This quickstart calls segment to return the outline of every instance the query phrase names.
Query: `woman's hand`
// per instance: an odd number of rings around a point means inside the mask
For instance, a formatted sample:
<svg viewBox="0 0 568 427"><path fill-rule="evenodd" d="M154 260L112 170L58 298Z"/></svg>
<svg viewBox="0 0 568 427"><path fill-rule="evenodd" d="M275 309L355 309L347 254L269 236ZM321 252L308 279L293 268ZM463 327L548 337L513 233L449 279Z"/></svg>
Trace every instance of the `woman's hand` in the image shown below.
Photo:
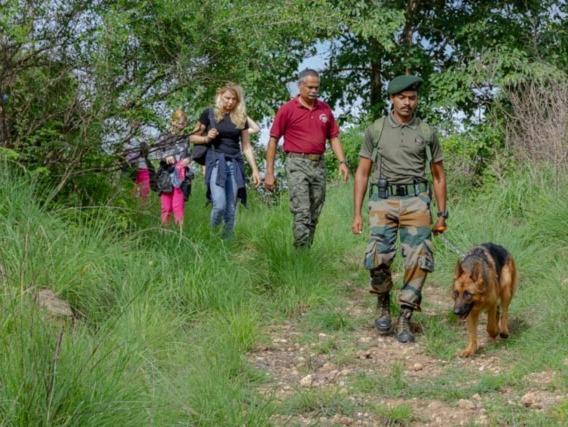
<svg viewBox="0 0 568 427"><path fill-rule="evenodd" d="M215 139L219 134L218 130L214 128L213 128L208 131L207 136L208 139L211 140Z"/></svg>
<svg viewBox="0 0 568 427"><path fill-rule="evenodd" d="M257 171L253 171L251 178L252 180L253 185L254 183L255 188L258 188L261 182L259 172Z"/></svg>

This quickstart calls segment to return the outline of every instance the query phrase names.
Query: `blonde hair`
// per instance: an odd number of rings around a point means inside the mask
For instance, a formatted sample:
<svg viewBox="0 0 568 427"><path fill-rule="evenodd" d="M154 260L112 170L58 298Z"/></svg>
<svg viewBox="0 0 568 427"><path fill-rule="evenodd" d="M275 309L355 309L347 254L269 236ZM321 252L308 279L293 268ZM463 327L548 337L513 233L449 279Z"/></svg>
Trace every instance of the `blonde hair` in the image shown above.
<svg viewBox="0 0 568 427"><path fill-rule="evenodd" d="M214 109L216 122L220 122L223 118L223 114L222 95L229 90L237 98L237 103L234 109L230 113L230 119L238 129L244 129L247 119L246 108L244 96L244 92L241 86L233 83L229 83L218 89L215 98L215 105Z"/></svg>
<svg viewBox="0 0 568 427"><path fill-rule="evenodd" d="M176 125L182 118L187 126L188 119L187 115L182 109L178 108L171 115L171 130L173 133L177 133L181 130L176 127Z"/></svg>
<svg viewBox="0 0 568 427"><path fill-rule="evenodd" d="M175 122L179 121L180 119L184 119L187 123L188 118L186 113L181 109L178 108L173 112L171 116L171 120L172 124Z"/></svg>

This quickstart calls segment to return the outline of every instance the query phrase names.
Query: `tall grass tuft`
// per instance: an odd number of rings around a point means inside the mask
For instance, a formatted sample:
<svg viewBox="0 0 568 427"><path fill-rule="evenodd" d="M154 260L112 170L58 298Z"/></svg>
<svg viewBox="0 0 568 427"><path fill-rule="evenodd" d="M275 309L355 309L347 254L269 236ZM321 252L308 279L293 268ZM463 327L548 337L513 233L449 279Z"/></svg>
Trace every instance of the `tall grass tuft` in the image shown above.
<svg viewBox="0 0 568 427"><path fill-rule="evenodd" d="M286 201L269 208L253 197L249 209L240 209L236 240L227 243L207 227L209 208L203 202L202 182L197 181L187 208L186 225L182 231L155 226L159 219L155 202L140 212L134 200L121 202L122 207L102 206L82 209L43 204L38 196L42 192L33 179L7 165L0 170L0 279L2 283L0 325L2 347L13 350L0 355L0 418L9 425L130 425L186 423L200 425L266 425L273 410L270 399L257 394L256 387L264 376L250 367L243 356L255 346L262 334L262 327L284 316L294 316L321 303L333 301L340 267L331 262L322 269L322 260L339 259L350 247L348 243L330 242L328 235L347 235L348 226L338 232L334 208L323 218L314 249L300 254L291 245L291 220ZM40 288L48 288L70 303L76 315L73 321L55 320L38 307L33 297ZM349 205L344 193L338 196L342 205Z"/></svg>

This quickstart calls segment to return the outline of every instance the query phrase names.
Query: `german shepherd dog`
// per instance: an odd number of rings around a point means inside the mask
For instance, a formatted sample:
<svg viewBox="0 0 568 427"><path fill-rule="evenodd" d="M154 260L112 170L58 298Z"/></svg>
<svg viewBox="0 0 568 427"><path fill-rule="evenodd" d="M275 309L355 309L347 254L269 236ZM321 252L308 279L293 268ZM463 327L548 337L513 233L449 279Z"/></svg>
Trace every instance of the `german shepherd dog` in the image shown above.
<svg viewBox="0 0 568 427"><path fill-rule="evenodd" d="M454 280L452 288L453 292L454 306L453 312L462 320L467 321L468 341L466 348L458 354L463 357L473 356L477 349L477 326L480 313L485 310L488 314L487 331L492 340L499 334L502 338L507 338L509 334L508 323L508 308L516 288L517 271L514 260L509 252L501 246L491 243L485 243L473 248L456 266Z"/></svg>

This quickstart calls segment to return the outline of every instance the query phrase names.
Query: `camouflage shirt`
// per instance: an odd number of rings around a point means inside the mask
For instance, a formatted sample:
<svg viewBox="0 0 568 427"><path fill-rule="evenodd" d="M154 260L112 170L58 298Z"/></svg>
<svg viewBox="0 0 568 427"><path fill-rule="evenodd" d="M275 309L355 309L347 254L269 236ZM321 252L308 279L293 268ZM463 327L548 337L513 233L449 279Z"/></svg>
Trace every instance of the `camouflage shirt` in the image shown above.
<svg viewBox="0 0 568 427"><path fill-rule="evenodd" d="M378 165L374 164L369 183L376 183L379 178L381 165L383 175L390 184L412 183L414 177L426 180L425 169L427 160L426 143L431 147L432 162L438 162L444 160L436 131L416 116L409 123L399 124L390 113L388 116L378 120L368 127L359 154L362 157L373 160L374 149L378 146L379 160ZM381 126L381 120L384 120L384 126Z"/></svg>

